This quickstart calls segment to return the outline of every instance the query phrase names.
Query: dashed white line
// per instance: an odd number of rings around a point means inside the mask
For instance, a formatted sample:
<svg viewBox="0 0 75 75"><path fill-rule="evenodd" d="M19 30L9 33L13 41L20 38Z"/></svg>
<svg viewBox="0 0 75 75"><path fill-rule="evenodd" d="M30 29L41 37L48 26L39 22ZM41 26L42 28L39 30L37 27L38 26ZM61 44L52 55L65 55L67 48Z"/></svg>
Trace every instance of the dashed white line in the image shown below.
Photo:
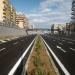
<svg viewBox="0 0 75 75"><path fill-rule="evenodd" d="M64 41L66 40L61 40Z"/></svg>
<svg viewBox="0 0 75 75"><path fill-rule="evenodd" d="M4 48L0 49L0 51L2 51L6 49L7 48Z"/></svg>
<svg viewBox="0 0 75 75"><path fill-rule="evenodd" d="M10 39L6 39L9 41L10 41Z"/></svg>
<svg viewBox="0 0 75 75"><path fill-rule="evenodd" d="M70 49L74 51L75 51L75 49L71 48Z"/></svg>
<svg viewBox="0 0 75 75"><path fill-rule="evenodd" d="M72 42L67 42L72 44L74 43Z"/></svg>
<svg viewBox="0 0 75 75"><path fill-rule="evenodd" d="M16 42L12 44L14 44L15 45L19 43L17 42Z"/></svg>
<svg viewBox="0 0 75 75"><path fill-rule="evenodd" d="M60 43L58 44L62 45L64 44Z"/></svg>
<svg viewBox="0 0 75 75"><path fill-rule="evenodd" d="M59 46L56 47L65 53L66 51Z"/></svg>
<svg viewBox="0 0 75 75"><path fill-rule="evenodd" d="M44 42L48 48L55 59L62 70L65 74L66 75L70 75L70 73L68 71L58 58L52 50L44 40L43 38L43 40Z"/></svg>
<svg viewBox="0 0 75 75"><path fill-rule="evenodd" d="M66 38L64 38L62 39L73 41L75 41L75 40L70 39Z"/></svg>
<svg viewBox="0 0 75 75"><path fill-rule="evenodd" d="M7 41L1 40L0 40L3 44L4 43Z"/></svg>

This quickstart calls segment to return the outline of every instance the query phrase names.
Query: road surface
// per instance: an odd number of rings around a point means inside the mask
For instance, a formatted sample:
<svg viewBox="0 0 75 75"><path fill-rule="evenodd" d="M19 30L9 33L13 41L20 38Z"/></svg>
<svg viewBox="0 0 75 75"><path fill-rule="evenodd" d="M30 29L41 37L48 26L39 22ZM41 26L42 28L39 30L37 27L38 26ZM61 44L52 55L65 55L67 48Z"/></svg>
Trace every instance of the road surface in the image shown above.
<svg viewBox="0 0 75 75"><path fill-rule="evenodd" d="M59 39L59 38L48 35L42 35L43 38L52 51L62 64L62 65L59 66L63 67L61 66L63 65L67 71L69 73L67 74L68 73L64 74L61 75L75 75L75 41L71 40L69 40L62 38ZM58 61L55 61L54 55L53 57L54 61L56 62ZM51 53L51 52L50 51L50 53ZM59 65L58 63L57 64Z"/></svg>
<svg viewBox="0 0 75 75"><path fill-rule="evenodd" d="M0 45L0 75L7 75L12 68L18 60L23 53L32 41L34 39L35 35L31 35L29 36L21 37L8 42L1 44Z"/></svg>

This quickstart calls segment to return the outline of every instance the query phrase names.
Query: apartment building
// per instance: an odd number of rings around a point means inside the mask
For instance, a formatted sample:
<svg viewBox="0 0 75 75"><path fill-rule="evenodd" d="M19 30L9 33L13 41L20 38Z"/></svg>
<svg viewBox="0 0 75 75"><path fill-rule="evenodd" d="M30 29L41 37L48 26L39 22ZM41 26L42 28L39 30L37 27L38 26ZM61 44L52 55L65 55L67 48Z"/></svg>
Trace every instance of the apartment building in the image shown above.
<svg viewBox="0 0 75 75"><path fill-rule="evenodd" d="M16 12L15 8L11 5L11 26L15 26L16 24Z"/></svg>
<svg viewBox="0 0 75 75"><path fill-rule="evenodd" d="M51 28L51 33L54 34L63 34L65 31L65 29L64 29L66 25L64 24L53 24Z"/></svg>
<svg viewBox="0 0 75 75"><path fill-rule="evenodd" d="M28 24L29 26L28 20L26 16L22 14L18 14L17 16L16 14L16 25L17 25L21 28L28 29L29 28Z"/></svg>
<svg viewBox="0 0 75 75"><path fill-rule="evenodd" d="M10 27L15 27L16 25L16 12L15 8L11 5L9 0L0 0L0 25L2 22L2 25Z"/></svg>
<svg viewBox="0 0 75 75"><path fill-rule="evenodd" d="M71 24L70 28L71 26L70 30L73 32L75 32L75 0L73 0L72 5L72 14L71 12L72 15L71 20L72 18Z"/></svg>
<svg viewBox="0 0 75 75"><path fill-rule="evenodd" d="M0 0L0 22L4 23L5 26L9 26L11 23L11 19L10 21L11 17L11 9L9 0Z"/></svg>

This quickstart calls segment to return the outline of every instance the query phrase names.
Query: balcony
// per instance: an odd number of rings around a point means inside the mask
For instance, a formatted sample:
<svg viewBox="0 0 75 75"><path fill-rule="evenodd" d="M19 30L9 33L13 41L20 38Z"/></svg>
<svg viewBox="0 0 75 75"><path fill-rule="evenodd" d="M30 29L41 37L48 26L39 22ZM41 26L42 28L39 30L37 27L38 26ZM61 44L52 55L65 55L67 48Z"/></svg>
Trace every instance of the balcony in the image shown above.
<svg viewBox="0 0 75 75"><path fill-rule="evenodd" d="M70 10L75 11L75 7L71 7L73 8Z"/></svg>
<svg viewBox="0 0 75 75"><path fill-rule="evenodd" d="M10 13L13 14L13 12Z"/></svg>
<svg viewBox="0 0 75 75"><path fill-rule="evenodd" d="M71 14L71 15L75 15L75 14L74 10Z"/></svg>
<svg viewBox="0 0 75 75"><path fill-rule="evenodd" d="M7 16L3 16L4 20L6 17Z"/></svg>
<svg viewBox="0 0 75 75"><path fill-rule="evenodd" d="M6 15L6 12L3 12L4 15Z"/></svg>
<svg viewBox="0 0 75 75"><path fill-rule="evenodd" d="M71 23L75 23L75 19L74 18L71 22Z"/></svg>
<svg viewBox="0 0 75 75"><path fill-rule="evenodd" d="M3 10L4 11L6 11L5 7Z"/></svg>
<svg viewBox="0 0 75 75"><path fill-rule="evenodd" d="M75 6L75 2L73 5L72 3L72 7L74 7Z"/></svg>
<svg viewBox="0 0 75 75"><path fill-rule="evenodd" d="M13 14L9 14L12 16L13 16Z"/></svg>
<svg viewBox="0 0 75 75"><path fill-rule="evenodd" d="M13 17L10 18L13 19Z"/></svg>
<svg viewBox="0 0 75 75"><path fill-rule="evenodd" d="M7 4L5 3L7 2L3 1L4 4Z"/></svg>
<svg viewBox="0 0 75 75"><path fill-rule="evenodd" d="M75 16L74 15L70 18L73 19L75 22L74 18L75 20Z"/></svg>

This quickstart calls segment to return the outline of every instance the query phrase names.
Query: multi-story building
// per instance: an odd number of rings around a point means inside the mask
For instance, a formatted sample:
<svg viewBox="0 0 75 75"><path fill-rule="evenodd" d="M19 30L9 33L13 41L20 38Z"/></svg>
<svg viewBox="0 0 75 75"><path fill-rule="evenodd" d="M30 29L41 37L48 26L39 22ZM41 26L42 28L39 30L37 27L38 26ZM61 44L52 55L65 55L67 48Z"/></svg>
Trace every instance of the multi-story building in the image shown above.
<svg viewBox="0 0 75 75"><path fill-rule="evenodd" d="M64 29L65 25L63 24L53 24L51 28L51 33L54 34L63 34L65 30ZM63 32L63 30L64 30L64 31Z"/></svg>
<svg viewBox="0 0 75 75"><path fill-rule="evenodd" d="M71 12L72 15L71 20L72 18L71 24L70 28L71 26L70 30L73 32L75 32L75 0L73 0L72 5L72 14Z"/></svg>
<svg viewBox="0 0 75 75"><path fill-rule="evenodd" d="M11 20L11 9L9 0L0 0L0 22L4 23L5 26L9 26L11 22L10 18Z"/></svg>
<svg viewBox="0 0 75 75"><path fill-rule="evenodd" d="M15 8L11 5L11 26L15 26L16 24L16 12Z"/></svg>
<svg viewBox="0 0 75 75"><path fill-rule="evenodd" d="M15 8L11 5L9 0L0 0L0 21L4 26L15 27L16 23L16 12Z"/></svg>
<svg viewBox="0 0 75 75"><path fill-rule="evenodd" d="M25 23L24 27L25 29L29 29L29 22L27 17L25 15Z"/></svg>
<svg viewBox="0 0 75 75"><path fill-rule="evenodd" d="M16 25L17 25L21 28L28 29L29 28L28 24L29 26L28 21L28 20L26 16L21 14L17 14L19 15L16 15Z"/></svg>

